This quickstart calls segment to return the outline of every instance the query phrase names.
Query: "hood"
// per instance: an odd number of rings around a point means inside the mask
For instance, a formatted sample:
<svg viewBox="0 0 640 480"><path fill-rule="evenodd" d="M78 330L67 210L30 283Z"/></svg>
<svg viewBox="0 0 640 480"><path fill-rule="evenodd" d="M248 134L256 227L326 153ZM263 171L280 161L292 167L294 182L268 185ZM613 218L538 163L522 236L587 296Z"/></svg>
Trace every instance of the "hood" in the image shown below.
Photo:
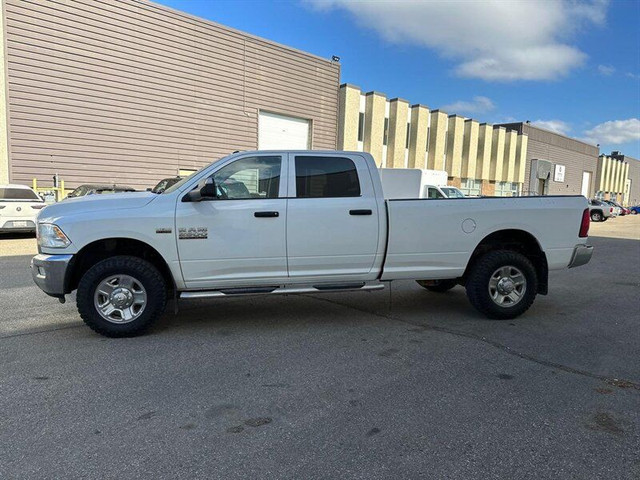
<svg viewBox="0 0 640 480"><path fill-rule="evenodd" d="M109 210L117 210L141 208L153 201L159 195L149 192L134 192L107 194L99 194L67 199L43 208L38 216L38 222L54 223L59 217Z"/></svg>

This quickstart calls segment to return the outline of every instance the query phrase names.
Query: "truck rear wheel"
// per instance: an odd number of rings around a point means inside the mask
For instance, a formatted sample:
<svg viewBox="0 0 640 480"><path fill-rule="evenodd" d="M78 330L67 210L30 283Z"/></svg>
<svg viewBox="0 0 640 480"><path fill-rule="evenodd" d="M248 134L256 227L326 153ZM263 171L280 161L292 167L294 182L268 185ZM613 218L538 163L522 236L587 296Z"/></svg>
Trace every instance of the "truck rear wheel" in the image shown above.
<svg viewBox="0 0 640 480"><path fill-rule="evenodd" d="M446 279L444 280L436 280L432 281L418 280L416 281L419 285L428 290L432 292L443 293L448 291L457 285L458 283L456 279Z"/></svg>
<svg viewBox="0 0 640 480"><path fill-rule="evenodd" d="M483 314L492 319L511 319L520 315L530 308L537 294L537 278L535 269L530 260L520 253L508 250L500 250L487 253L478 259L472 267L466 282L467 295L472 305Z"/></svg>
<svg viewBox="0 0 640 480"><path fill-rule="evenodd" d="M85 323L96 332L109 337L123 337L139 335L148 329L163 313L166 305L166 282L153 264L140 258L131 256L116 256L102 260L87 270L80 280L77 292L77 305L80 315Z"/></svg>
<svg viewBox="0 0 640 480"><path fill-rule="evenodd" d="M591 215L591 220L594 222L598 222L602 221L603 217L602 213L597 211L592 211L590 217Z"/></svg>

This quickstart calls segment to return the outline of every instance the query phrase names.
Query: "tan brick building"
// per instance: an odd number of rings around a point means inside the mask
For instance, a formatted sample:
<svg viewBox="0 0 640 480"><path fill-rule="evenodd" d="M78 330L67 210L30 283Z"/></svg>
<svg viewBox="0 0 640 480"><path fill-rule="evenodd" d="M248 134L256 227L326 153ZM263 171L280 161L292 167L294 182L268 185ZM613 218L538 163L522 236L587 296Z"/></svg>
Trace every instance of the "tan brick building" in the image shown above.
<svg viewBox="0 0 640 480"><path fill-rule="evenodd" d="M365 151L371 153L379 166L387 168L412 168L442 170L447 171L450 185L457 186L470 195L499 195L504 196L517 194L523 190L526 168L527 135L509 131L503 127L493 126L454 114L449 114L440 110L431 110L426 106L418 104L412 105L406 100L397 98L388 100L384 94L379 92L363 93L359 87L349 84L342 84L339 93L340 115L338 122L338 149Z"/></svg>
<svg viewBox="0 0 640 480"><path fill-rule="evenodd" d="M583 195L587 197L613 198L625 203L640 202L640 163L615 151L611 156L600 155L598 147L524 122L492 125L439 110L431 110L426 106L395 98L388 101L385 94L378 92L363 93L358 86L342 83L339 94L338 149L366 151L372 154L378 166L386 168L411 168L445 170L448 175L448 183L461 189L469 195L505 196L526 195Z"/></svg>

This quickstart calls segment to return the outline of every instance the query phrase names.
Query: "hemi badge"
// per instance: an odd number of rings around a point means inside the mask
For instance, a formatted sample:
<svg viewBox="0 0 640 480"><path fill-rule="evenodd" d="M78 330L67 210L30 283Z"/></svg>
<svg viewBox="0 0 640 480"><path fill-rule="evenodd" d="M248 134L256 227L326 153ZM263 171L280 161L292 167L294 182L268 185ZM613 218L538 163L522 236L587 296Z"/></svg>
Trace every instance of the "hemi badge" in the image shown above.
<svg viewBox="0 0 640 480"><path fill-rule="evenodd" d="M169 234L172 233L172 229L170 228L157 228L156 231L156 233L160 234L169 233Z"/></svg>

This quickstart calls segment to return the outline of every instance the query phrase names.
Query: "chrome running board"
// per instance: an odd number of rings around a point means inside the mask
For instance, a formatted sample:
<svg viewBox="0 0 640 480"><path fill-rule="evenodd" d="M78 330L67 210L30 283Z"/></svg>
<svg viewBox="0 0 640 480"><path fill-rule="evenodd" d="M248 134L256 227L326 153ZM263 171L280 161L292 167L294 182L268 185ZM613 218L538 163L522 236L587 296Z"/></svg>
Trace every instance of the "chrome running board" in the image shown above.
<svg viewBox="0 0 640 480"><path fill-rule="evenodd" d="M289 286L266 286L231 288L227 288L212 290L203 290L185 291L181 292L179 297L182 299L190 299L224 297L254 295L285 294L323 293L341 291L368 291L384 289L385 284L378 282L369 284L363 283L323 284L299 287Z"/></svg>

